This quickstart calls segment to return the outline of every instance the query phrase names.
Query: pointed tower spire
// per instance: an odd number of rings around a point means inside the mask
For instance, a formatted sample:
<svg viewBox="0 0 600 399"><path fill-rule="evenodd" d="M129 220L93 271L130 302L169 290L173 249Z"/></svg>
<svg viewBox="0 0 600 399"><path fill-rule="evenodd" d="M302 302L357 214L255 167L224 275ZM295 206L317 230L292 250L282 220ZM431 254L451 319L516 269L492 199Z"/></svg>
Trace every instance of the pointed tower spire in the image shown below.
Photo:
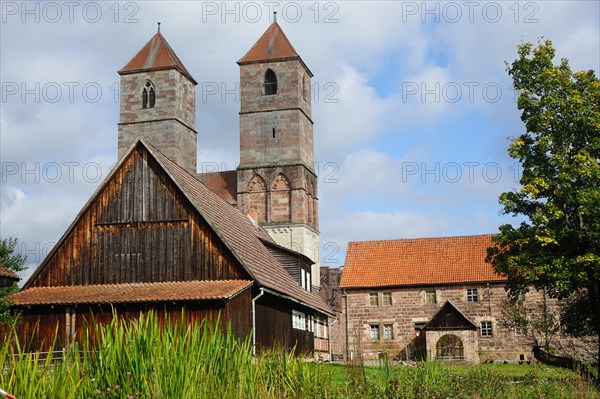
<svg viewBox="0 0 600 399"><path fill-rule="evenodd" d="M158 24L158 31L146 44L123 68L117 72L122 75L144 72L171 69L176 69L189 79L194 85L198 85L196 81L187 70L181 61L177 56L174 51L160 32L160 21Z"/></svg>
<svg viewBox="0 0 600 399"><path fill-rule="evenodd" d="M240 65L279 60L299 60L304 67L309 73L312 78L313 75L304 63L299 55L283 31L279 24L275 20L244 56L237 62Z"/></svg>

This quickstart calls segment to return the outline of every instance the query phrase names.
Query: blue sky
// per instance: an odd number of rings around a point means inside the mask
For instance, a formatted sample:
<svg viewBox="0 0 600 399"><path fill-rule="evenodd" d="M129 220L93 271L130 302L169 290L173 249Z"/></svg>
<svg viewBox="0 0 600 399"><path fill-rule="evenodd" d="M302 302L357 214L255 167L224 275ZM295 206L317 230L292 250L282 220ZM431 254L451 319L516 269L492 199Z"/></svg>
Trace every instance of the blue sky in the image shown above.
<svg viewBox="0 0 600 399"><path fill-rule="evenodd" d="M559 57L568 57L574 70L600 68L599 1L395 2L173 2L169 1L113 2L29 2L3 1L0 31L0 152L2 168L0 216L0 237L19 237L21 252L28 255L29 275L62 234L116 161L118 103L115 98L119 70L156 33L156 21L162 22L161 31L198 83L196 96L199 168L233 169L239 157L238 100L221 89L234 90L239 79L238 61L271 23L273 6L278 12L278 22L313 73L313 115L319 194L322 265L342 266L347 241L492 233L502 224L517 221L499 213L498 194L518 188L518 165L505 154L509 137L521 134L523 127L504 62L516 59L516 45L542 36L553 41ZM218 93L206 94L207 87L219 87Z"/></svg>

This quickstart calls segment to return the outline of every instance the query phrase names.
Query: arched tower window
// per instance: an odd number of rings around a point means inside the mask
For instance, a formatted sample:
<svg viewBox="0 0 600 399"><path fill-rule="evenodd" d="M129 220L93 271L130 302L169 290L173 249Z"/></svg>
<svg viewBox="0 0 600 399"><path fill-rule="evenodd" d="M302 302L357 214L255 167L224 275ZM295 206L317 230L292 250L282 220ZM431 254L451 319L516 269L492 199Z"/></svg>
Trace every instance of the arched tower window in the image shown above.
<svg viewBox="0 0 600 399"><path fill-rule="evenodd" d="M291 221L291 185L289 179L284 174L280 173L275 178L272 185L271 197L270 218L271 222L287 222Z"/></svg>
<svg viewBox="0 0 600 399"><path fill-rule="evenodd" d="M250 192L265 191L266 189L266 184L265 180L259 175L257 174L253 176L253 177L249 182L247 190Z"/></svg>
<svg viewBox="0 0 600 399"><path fill-rule="evenodd" d="M274 180L272 187L273 190L289 190L291 187L289 180L284 174L280 173L279 173Z"/></svg>
<svg viewBox="0 0 600 399"><path fill-rule="evenodd" d="M256 173L249 182L247 188L247 193L244 194L243 203L247 212L256 212L256 218L259 223L267 222L267 192L266 194L267 185L264 179Z"/></svg>
<svg viewBox="0 0 600 399"><path fill-rule="evenodd" d="M154 108L155 102L155 88L151 81L146 81L143 87L142 92L142 107L143 109L150 108Z"/></svg>
<svg viewBox="0 0 600 399"><path fill-rule="evenodd" d="M264 89L264 94L267 95L272 95L277 93L277 78L273 70L269 69L268 69L265 74Z"/></svg>

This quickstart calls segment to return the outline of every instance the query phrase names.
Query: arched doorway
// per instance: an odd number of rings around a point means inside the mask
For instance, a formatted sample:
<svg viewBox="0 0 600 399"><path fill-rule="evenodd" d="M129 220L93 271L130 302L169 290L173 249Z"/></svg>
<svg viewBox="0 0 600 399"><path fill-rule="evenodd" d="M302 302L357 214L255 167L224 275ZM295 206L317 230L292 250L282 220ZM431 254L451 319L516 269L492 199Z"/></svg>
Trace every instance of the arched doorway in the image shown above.
<svg viewBox="0 0 600 399"><path fill-rule="evenodd" d="M436 359L445 360L464 360L464 349L462 341L458 336L451 334L446 334L439 338L436 345Z"/></svg>

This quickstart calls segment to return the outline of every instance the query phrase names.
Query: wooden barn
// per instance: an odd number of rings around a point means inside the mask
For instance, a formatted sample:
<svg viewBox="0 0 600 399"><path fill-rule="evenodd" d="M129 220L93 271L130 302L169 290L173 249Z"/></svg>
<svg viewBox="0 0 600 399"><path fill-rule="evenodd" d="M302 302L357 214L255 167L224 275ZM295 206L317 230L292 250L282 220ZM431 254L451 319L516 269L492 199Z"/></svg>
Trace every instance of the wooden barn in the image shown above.
<svg viewBox="0 0 600 399"><path fill-rule="evenodd" d="M301 253L276 243L251 210L240 207L212 191L196 173L194 116L196 83L161 34L157 33L121 71L121 111L119 127L119 161L89 200L59 241L19 292L10 298L23 313L19 334L30 343L31 349L47 347L58 331L58 345L63 346L78 338L91 321L106 322L111 319L113 309L124 319L136 318L142 312L152 309L161 317L178 318L184 308L188 323L206 318L214 321L219 313L223 323L230 323L234 334L242 339L252 331L256 349L270 348L276 345L296 349L297 353L327 356L328 351L327 324L331 310L312 287L308 277L315 261Z"/></svg>
<svg viewBox="0 0 600 399"><path fill-rule="evenodd" d="M306 267L309 262L304 256L275 244L268 234L253 220L215 194L191 175L140 138L98 189L51 252L20 291L10 298L24 312L20 331L24 338L33 336L32 346L38 347L52 338L58 323L59 344L65 345L80 334L93 315L96 321L108 321L112 316L112 306L124 318L138 317L140 311L155 309L159 315L178 317L184 308L189 322L207 317L214 321L219 311L223 321L230 322L234 333L243 338L254 328L257 348L271 347L276 343L289 348L296 345L299 352L313 353L314 347L314 324L326 322L329 309L319 296L300 287L283 265L290 270ZM293 315L304 319L305 328L294 328Z"/></svg>

